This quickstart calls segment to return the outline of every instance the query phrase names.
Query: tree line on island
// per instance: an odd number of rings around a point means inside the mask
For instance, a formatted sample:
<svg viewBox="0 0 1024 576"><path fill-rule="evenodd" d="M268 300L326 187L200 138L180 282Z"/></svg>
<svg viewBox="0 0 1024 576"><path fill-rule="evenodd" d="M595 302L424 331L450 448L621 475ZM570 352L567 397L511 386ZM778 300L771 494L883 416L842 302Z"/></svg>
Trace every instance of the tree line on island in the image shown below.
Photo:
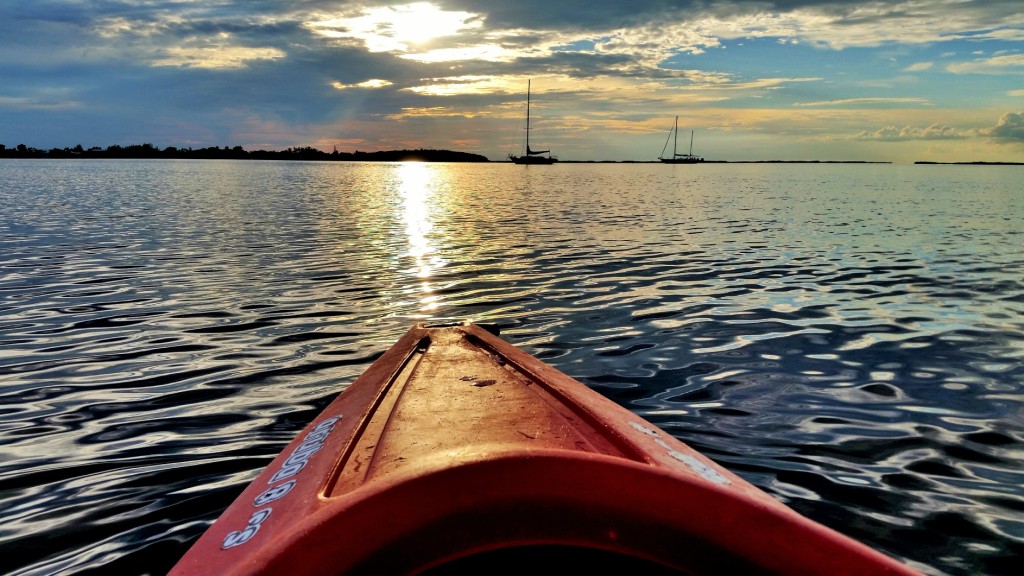
<svg viewBox="0 0 1024 576"><path fill-rule="evenodd" d="M487 157L477 154L446 150L423 149L411 150L395 150L371 152L325 152L312 147L298 147L277 151L247 151L241 146L228 147L180 148L171 146L161 149L150 143L125 146L113 145L106 148L94 147L86 149L79 145L72 148L53 148L49 150L41 150L20 144L11 149L0 143L0 158L58 158L63 159L86 158L131 159L225 159L258 160L361 161L489 162Z"/></svg>

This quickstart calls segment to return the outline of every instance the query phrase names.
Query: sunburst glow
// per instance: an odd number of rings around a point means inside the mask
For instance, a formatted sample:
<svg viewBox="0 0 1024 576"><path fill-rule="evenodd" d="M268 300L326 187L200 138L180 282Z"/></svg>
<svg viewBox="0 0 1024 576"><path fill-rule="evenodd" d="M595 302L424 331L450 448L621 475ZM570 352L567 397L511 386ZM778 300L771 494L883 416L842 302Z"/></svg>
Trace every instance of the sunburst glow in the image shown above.
<svg viewBox="0 0 1024 576"><path fill-rule="evenodd" d="M390 51L405 52L438 38L452 36L468 29L479 28L482 24L475 14L462 11L447 11L427 1L401 5L367 8L355 17L335 17L307 23L307 27L320 35L341 40L352 40L362 43L370 52L386 52Z"/></svg>

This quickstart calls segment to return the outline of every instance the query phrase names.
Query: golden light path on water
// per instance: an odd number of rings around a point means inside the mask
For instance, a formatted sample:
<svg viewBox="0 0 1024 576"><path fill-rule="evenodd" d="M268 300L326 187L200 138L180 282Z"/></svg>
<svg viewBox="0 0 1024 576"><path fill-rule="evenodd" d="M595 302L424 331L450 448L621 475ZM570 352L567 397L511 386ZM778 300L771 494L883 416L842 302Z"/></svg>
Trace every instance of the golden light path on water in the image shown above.
<svg viewBox="0 0 1024 576"><path fill-rule="evenodd" d="M434 270L441 262L430 239L434 226L431 215L431 211L443 176L435 166L419 162L404 162L398 165L399 192L401 197L402 216L409 245L408 255L414 260L414 273L419 282L421 312L428 313L438 308L440 297L435 292L430 280Z"/></svg>

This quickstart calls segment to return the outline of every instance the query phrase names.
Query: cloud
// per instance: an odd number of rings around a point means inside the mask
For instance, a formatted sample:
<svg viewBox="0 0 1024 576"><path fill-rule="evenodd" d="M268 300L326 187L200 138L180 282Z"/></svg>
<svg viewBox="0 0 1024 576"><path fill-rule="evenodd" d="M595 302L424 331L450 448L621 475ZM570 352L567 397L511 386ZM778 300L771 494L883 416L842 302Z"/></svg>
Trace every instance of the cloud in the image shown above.
<svg viewBox="0 0 1024 576"><path fill-rule="evenodd" d="M884 104L907 104L930 105L930 103L927 99L915 97L893 97L889 98L873 97L867 97L863 98L852 98L827 101L809 102L800 102L792 104L801 107L834 106Z"/></svg>
<svg viewBox="0 0 1024 576"><path fill-rule="evenodd" d="M988 32L987 37L994 40L1003 40L1013 42L1024 42L1024 27L1019 26L1019 20L1016 28L997 28Z"/></svg>
<svg viewBox="0 0 1024 576"><path fill-rule="evenodd" d="M48 110L52 111L77 109L82 107L82 102L73 100L57 100L45 98L0 96L0 109L5 108L9 108L17 110Z"/></svg>
<svg viewBox="0 0 1024 576"><path fill-rule="evenodd" d="M996 141L1005 143L1024 142L1024 112L1007 112L1000 117L995 126L982 128L958 128L940 124L933 124L923 128L912 126L899 127L890 125L871 132L863 131L856 135L856 139L892 141L923 140L952 140L974 138L979 136L991 138Z"/></svg>
<svg viewBox="0 0 1024 576"><path fill-rule="evenodd" d="M769 5L752 2L729 3L712 9L693 24L718 38L795 38L816 46L840 50L853 47L875 47L890 44L924 44L954 40L1012 40L1024 36L1024 11L1020 10L1019 0L990 0L986 2L964 2L957 0L866 2L849 3L832 1L775 2Z"/></svg>
<svg viewBox="0 0 1024 576"><path fill-rule="evenodd" d="M232 68L242 68L255 61L264 60L275 60L284 58L287 54L280 49L269 47L251 47L233 46L211 47L183 47L173 46L160 51L160 56L155 57L150 64L154 66L174 66L188 68L223 69Z"/></svg>
<svg viewBox="0 0 1024 576"><path fill-rule="evenodd" d="M985 58L981 58L968 62L953 63L945 67L947 71L958 74L994 74L998 75L1011 74L1024 74L1024 54L1006 54Z"/></svg>
<svg viewBox="0 0 1024 576"><path fill-rule="evenodd" d="M464 76L429 78L421 79L425 83L405 88L403 90L418 94L436 96L448 96L472 94L491 94L497 92L512 93L514 84L525 84L525 79L504 78L495 76L481 75L468 75Z"/></svg>
<svg viewBox="0 0 1024 576"><path fill-rule="evenodd" d="M983 4L948 0L861 3L855 5L837 2L775 2L771 4L742 0L725 5L688 3L668 9L662 3L641 3L623 7L621 2L591 1L536 2L448 2L443 9L424 1L383 7L357 7L334 13L317 13L303 24L312 33L341 45L356 46L372 52L387 53L418 63L474 63L517 64L544 58L549 65L560 61L571 67L569 56L620 56L622 60L607 62L602 71L609 74L673 74L663 63L681 54L698 55L722 46L723 39L769 38L786 45L802 43L839 50L893 44L919 44L959 39L981 40L1014 38L1024 27L1024 15L1015 1L995 0ZM924 71L933 65L923 62L911 65L907 71ZM588 69L581 76L594 73Z"/></svg>
<svg viewBox="0 0 1024 576"><path fill-rule="evenodd" d="M497 0L456 0L445 3L451 9L456 6L486 15L491 27L503 29L559 29L577 32L594 32L616 28L630 29L650 25L652 29L679 24L686 24L692 29L713 30L717 38L770 37L780 39L798 39L832 47L875 46L887 43L928 43L953 36L980 39L1018 39L1024 26L1019 0L987 0L983 2L965 2L961 0L878 0L852 3L839 0L735 0L720 2L674 0L669 2L623 2L619 0L565 0L540 2Z"/></svg>
<svg viewBox="0 0 1024 576"><path fill-rule="evenodd" d="M1018 112L1009 112L1002 115L995 126L982 131L983 134L1002 141L1020 142L1024 142L1024 113Z"/></svg>
<svg viewBox="0 0 1024 576"><path fill-rule="evenodd" d="M887 126L872 132L863 131L855 135L857 139L892 141L925 140L952 140L968 138L976 134L976 130L963 130L940 124L934 124L923 128L908 126L901 127L893 126Z"/></svg>
<svg viewBox="0 0 1024 576"><path fill-rule="evenodd" d="M318 15L303 25L315 34L341 45L361 47L371 52L390 53L402 58L423 63L482 61L504 63L542 58L558 61L579 56L624 56L620 59L606 60L606 72L658 68L659 63L674 55L686 52L697 54L719 44L716 39L696 30L684 19L677 18L623 27L621 20L608 19L603 27L581 29L577 26L555 28L543 19L536 19L528 26L503 27L487 13L456 10L443 10L424 1L381 8L369 8L332 15ZM533 11L542 15L549 6ZM586 11L593 14L595 6L588 6Z"/></svg>
<svg viewBox="0 0 1024 576"><path fill-rule="evenodd" d="M389 115L388 118L394 120L400 120L405 118L420 117L452 117L473 118L478 115L461 109L457 110L449 107L430 107L428 108L403 108L400 113Z"/></svg>
<svg viewBox="0 0 1024 576"><path fill-rule="evenodd" d="M321 16L304 24L315 34L345 43L363 46L371 52L407 52L431 40L457 35L466 30L473 30L481 27L482 23L478 15L470 12L444 10L428 2L417 2L407 4L377 7L365 7L353 12L326 17Z"/></svg>
<svg viewBox="0 0 1024 576"><path fill-rule="evenodd" d="M498 45L481 44L476 46L444 48L413 53L403 54L401 58L424 63L447 62L455 62L473 60L495 62L512 62L520 55L515 51L504 48Z"/></svg>
<svg viewBox="0 0 1024 576"><path fill-rule="evenodd" d="M764 0L623 2L619 0L295 0L291 2L202 2L195 0L34 0L0 5L0 125L18 128L46 145L65 145L85 134L103 144L135 140L171 144L258 144L264 147L302 145L342 134L376 145L402 138L457 138L448 128L456 124L486 143L503 123L519 126L527 78L533 78L536 111L547 123L564 122L561 134L601 132L612 143L619 135L660 131L654 124L678 112L703 125L723 131L846 138L866 126L988 125L991 118L964 120L949 93L940 112L932 106L934 74L913 77L913 93L901 92L909 82L886 57L897 54L907 73L952 68L957 73L988 73L992 95L1020 97L1019 83L995 77L1022 71L1015 41L1024 40L1024 15L1019 0L869 0L857 4L835 0ZM942 130L922 128L903 131L903 138L942 135ZM1013 129L1010 121L990 128L992 139ZM959 56L940 58L935 54L954 48ZM878 50L835 51L884 45L886 53ZM890 83L883 89L872 82L880 77ZM985 54L969 55L976 46Z"/></svg>
<svg viewBox="0 0 1024 576"><path fill-rule="evenodd" d="M381 79L370 79L365 81L353 84L345 84L336 81L331 83L331 86L338 90L355 89L378 89L393 85L393 83L387 80Z"/></svg>
<svg viewBox="0 0 1024 576"><path fill-rule="evenodd" d="M604 75L581 78L568 74L544 74L472 75L425 78L420 82L401 89L416 94L447 97L458 96L515 95L516 99L522 96L528 80L532 80L534 94L545 93L544 101L557 99L570 104L574 101L581 105L585 100L588 107L608 106L611 101L620 107L631 101L642 102L687 103L719 101L748 94L757 94L781 88L790 83L821 81L821 78L768 78L740 81L723 74L691 70L681 70L671 77L648 80L630 76Z"/></svg>

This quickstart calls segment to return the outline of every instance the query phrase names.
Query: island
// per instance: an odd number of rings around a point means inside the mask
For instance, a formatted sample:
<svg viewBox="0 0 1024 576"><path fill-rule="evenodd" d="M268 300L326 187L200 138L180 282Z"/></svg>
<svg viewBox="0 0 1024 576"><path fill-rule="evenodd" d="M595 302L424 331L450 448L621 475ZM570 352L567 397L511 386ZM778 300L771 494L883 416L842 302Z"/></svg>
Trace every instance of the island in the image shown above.
<svg viewBox="0 0 1024 576"><path fill-rule="evenodd" d="M214 159L261 160L347 161L386 162L409 161L436 162L489 162L488 158L482 155L458 151L429 149L343 152L327 152L311 147L290 148L280 151L248 151L240 146L229 147L181 148L171 146L162 149L151 144L132 145L126 146L114 145L107 148L94 147L86 149L79 145L73 148L55 148L45 151L23 145L10 148L0 144L0 158L54 158L65 159L88 158L129 159Z"/></svg>
<svg viewBox="0 0 1024 576"><path fill-rule="evenodd" d="M1012 162L990 161L980 161L958 162L947 162L925 161L917 161L913 164L922 165L962 165L985 166L995 166L1018 165L1024 165L1024 162Z"/></svg>

